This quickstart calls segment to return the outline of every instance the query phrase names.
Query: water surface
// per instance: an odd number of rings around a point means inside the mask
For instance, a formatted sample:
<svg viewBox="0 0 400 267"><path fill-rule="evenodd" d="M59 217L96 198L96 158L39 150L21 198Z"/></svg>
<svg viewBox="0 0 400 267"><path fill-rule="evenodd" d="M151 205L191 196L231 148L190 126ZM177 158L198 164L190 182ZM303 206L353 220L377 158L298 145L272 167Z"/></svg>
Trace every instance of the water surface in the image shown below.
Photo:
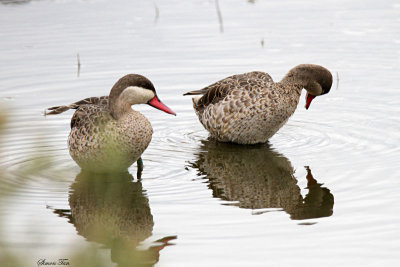
<svg viewBox="0 0 400 267"><path fill-rule="evenodd" d="M0 1L0 101L8 120L0 139L0 167L2 171L0 187L0 244L3 250L21 256L22 266L35 266L39 259L72 258L76 250L94 244L99 261L111 266L135 261L162 266L378 266L397 266L400 261L400 230L397 222L400 218L399 172L400 108L400 4L396 1L219 1L220 20L215 2L207 0L179 1L72 1ZM304 94L294 117L264 146L240 146L214 143L199 123L192 109L190 97L180 96L186 91L198 89L232 74L257 70L266 71L277 81L292 67L301 63L321 64L332 71L335 81L330 94L314 100L309 111L304 109ZM84 97L106 95L116 80L127 73L140 73L152 80L161 99L179 115L174 117L146 106L134 107L149 118L154 128L153 140L143 155L145 167L141 181L135 180L136 166L132 166L127 174L116 177L93 177L82 172L69 156L66 143L72 112L50 117L41 116L46 107L71 103ZM71 266L82 266L80 262L70 262Z"/></svg>

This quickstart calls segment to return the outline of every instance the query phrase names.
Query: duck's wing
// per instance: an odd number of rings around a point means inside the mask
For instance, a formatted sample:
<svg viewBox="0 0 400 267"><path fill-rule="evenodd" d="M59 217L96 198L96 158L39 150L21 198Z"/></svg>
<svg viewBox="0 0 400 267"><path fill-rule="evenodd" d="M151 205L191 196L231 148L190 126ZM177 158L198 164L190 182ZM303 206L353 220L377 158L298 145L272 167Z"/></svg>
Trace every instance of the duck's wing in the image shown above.
<svg viewBox="0 0 400 267"><path fill-rule="evenodd" d="M62 113L70 109L76 109L83 105L94 105L107 106L108 104L108 96L102 96L100 97L89 97L66 106L57 106L48 108L46 112L45 110L45 115L54 115Z"/></svg>
<svg viewBox="0 0 400 267"><path fill-rule="evenodd" d="M87 130L102 127L108 120L112 119L111 115L106 105L96 105L84 104L78 106L71 119L71 129L75 127L78 128L83 128Z"/></svg>
<svg viewBox="0 0 400 267"><path fill-rule="evenodd" d="M211 104L214 104L224 99L231 91L236 90L251 90L255 86L262 86L267 83L273 82L273 81L269 74L264 72L256 71L252 72L230 76L226 78L208 86L202 89L188 92L183 95L203 95L196 103L197 108L203 108Z"/></svg>

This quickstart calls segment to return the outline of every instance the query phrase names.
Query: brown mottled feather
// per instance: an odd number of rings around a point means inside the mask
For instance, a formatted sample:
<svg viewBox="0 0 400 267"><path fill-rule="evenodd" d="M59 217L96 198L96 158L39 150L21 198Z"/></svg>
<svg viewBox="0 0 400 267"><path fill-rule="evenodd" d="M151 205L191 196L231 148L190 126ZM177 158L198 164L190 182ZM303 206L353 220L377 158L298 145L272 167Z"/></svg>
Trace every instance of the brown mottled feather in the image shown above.
<svg viewBox="0 0 400 267"><path fill-rule="evenodd" d="M199 109L204 108L210 104L214 104L225 98L232 90L236 89L251 90L255 86L262 86L267 83L273 82L273 81L269 74L264 72L256 71L247 73L234 75L226 78L208 86L200 90L194 91L189 92L183 95L188 95L203 94L196 104Z"/></svg>
<svg viewBox="0 0 400 267"><path fill-rule="evenodd" d="M95 125L102 127L107 121L113 119L106 105L86 104L82 104L77 107L71 119L71 129L74 127L81 128L79 127L84 127L88 128L90 124Z"/></svg>
<svg viewBox="0 0 400 267"><path fill-rule="evenodd" d="M131 110L118 120L114 119L109 110L108 105L83 104L78 106L71 120L71 130L68 141L68 144L71 157L84 169L96 172L121 171L126 170L132 163L136 162L147 147L151 140L153 130L149 121L139 112Z"/></svg>

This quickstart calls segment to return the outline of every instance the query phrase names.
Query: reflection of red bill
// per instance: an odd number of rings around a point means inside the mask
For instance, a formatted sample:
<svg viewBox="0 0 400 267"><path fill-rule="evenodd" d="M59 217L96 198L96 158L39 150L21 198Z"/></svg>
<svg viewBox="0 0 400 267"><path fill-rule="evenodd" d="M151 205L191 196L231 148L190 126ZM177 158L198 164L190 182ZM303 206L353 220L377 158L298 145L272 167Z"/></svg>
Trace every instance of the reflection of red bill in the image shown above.
<svg viewBox="0 0 400 267"><path fill-rule="evenodd" d="M316 96L312 95L307 92L306 95L306 103L305 108L308 109L312 101Z"/></svg>
<svg viewBox="0 0 400 267"><path fill-rule="evenodd" d="M155 96L147 103L152 106L169 114L176 115L176 113L169 108L160 101L157 96Z"/></svg>

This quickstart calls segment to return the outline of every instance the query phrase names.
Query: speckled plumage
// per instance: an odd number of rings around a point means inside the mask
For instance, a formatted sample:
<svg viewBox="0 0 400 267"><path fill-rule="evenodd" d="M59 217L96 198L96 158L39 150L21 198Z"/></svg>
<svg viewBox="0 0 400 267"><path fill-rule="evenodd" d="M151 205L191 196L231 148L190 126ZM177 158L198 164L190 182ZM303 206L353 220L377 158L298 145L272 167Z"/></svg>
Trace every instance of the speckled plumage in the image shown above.
<svg viewBox="0 0 400 267"><path fill-rule="evenodd" d="M194 109L202 125L209 131L211 136L219 141L246 144L264 143L278 131L295 111L303 88L317 91L321 94L328 92L332 82L331 73L319 65L307 65L303 64L292 69L280 82L274 83L272 79L268 73L256 71L247 73L230 76L200 90L188 92L184 95L197 95L201 94L204 96L192 98Z"/></svg>
<svg viewBox="0 0 400 267"><path fill-rule="evenodd" d="M107 105L85 104L78 107L71 120L71 131L68 140L69 151L71 156L78 164L81 168L94 170L99 172L125 170L135 162L136 162L150 143L153 131L150 122L139 112L132 110L117 120L112 117Z"/></svg>
<svg viewBox="0 0 400 267"><path fill-rule="evenodd" d="M49 108L50 112L46 113L47 115L54 114L58 114L70 109L76 109L71 121L71 131L68 140L68 144L70 155L74 160L82 169L94 172L102 173L107 172L120 172L124 171L135 162L138 161L138 178L140 175L142 164L140 157L151 141L153 130L149 121L140 113L132 109L131 105L145 103L169 113L174 114L174 112L160 102L157 96L153 85L148 79L143 76L135 74L130 74L121 78L112 88L109 96L95 97L87 98L67 106L60 106Z"/></svg>

